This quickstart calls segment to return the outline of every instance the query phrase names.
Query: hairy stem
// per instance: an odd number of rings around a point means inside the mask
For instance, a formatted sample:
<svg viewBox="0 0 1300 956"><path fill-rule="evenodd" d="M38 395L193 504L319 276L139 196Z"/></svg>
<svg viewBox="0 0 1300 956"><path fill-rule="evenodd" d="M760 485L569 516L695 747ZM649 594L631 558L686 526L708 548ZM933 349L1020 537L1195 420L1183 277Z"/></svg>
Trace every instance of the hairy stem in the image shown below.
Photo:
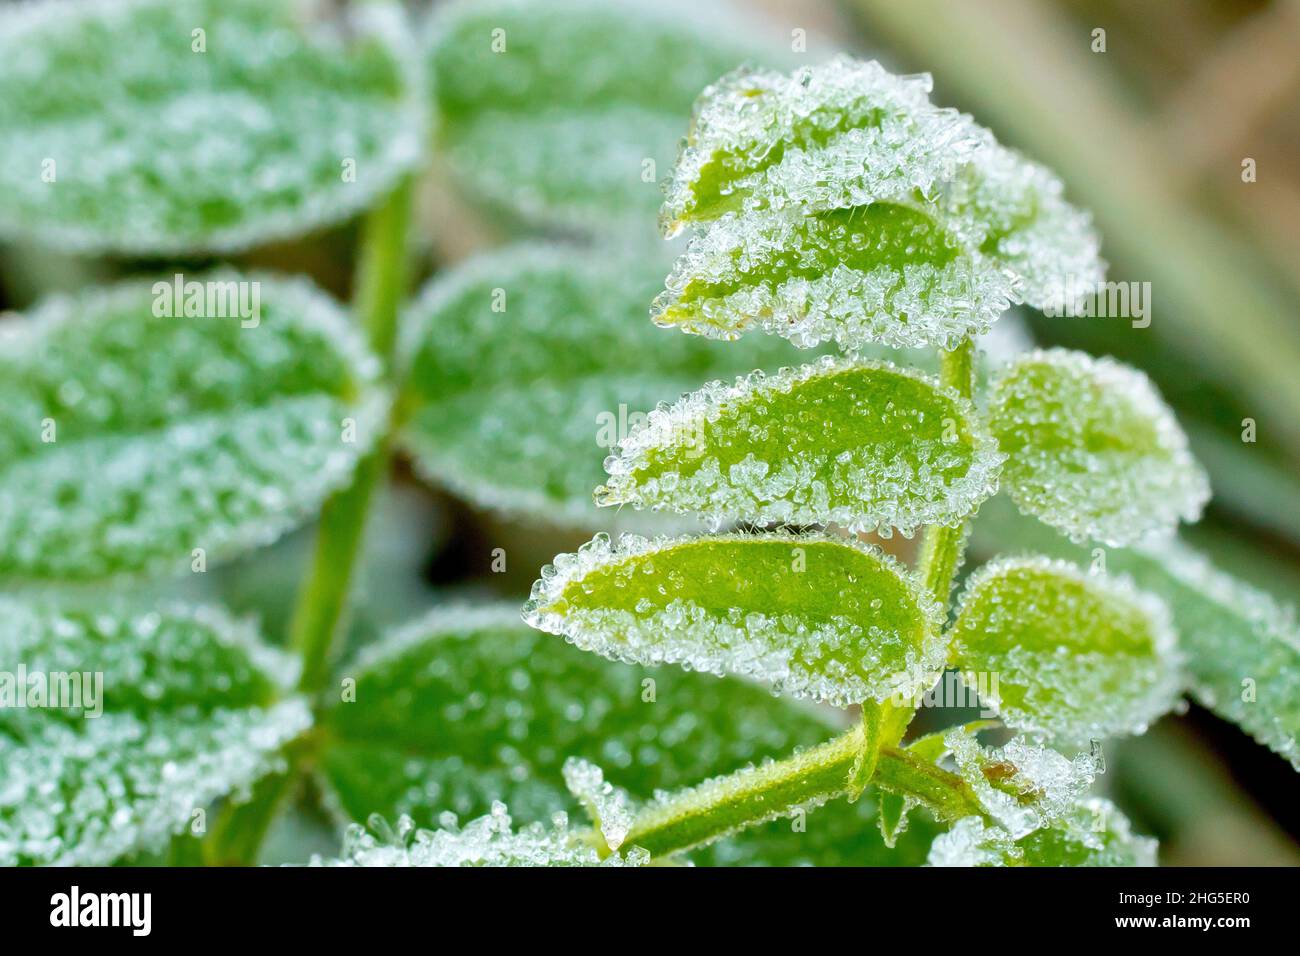
<svg viewBox="0 0 1300 956"><path fill-rule="evenodd" d="M657 857L705 844L740 829L780 817L803 805L815 805L850 793L852 772L863 751L864 731L861 725L825 743L781 760L710 780L645 809L637 818L623 845L642 847ZM983 812L965 780L891 745L879 750L872 779L877 785L894 792L915 797L941 819L952 820Z"/></svg>
<svg viewBox="0 0 1300 956"><path fill-rule="evenodd" d="M302 659L301 691L317 692L327 677L330 657L350 591L360 546L374 493L388 471L389 440L388 429L359 465L351 485L328 500L322 510L314 557L300 592L290 628L290 642ZM397 333L398 313L406 282L406 242L411 190L410 180L404 182L366 219L359 258L355 305L373 352L390 365Z"/></svg>

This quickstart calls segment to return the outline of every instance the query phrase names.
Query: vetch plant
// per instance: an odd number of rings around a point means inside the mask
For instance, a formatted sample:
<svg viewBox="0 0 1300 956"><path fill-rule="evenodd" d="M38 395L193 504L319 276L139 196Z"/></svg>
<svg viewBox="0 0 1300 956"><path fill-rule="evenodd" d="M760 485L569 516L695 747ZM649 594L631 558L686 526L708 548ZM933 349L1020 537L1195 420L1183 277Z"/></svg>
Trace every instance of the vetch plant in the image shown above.
<svg viewBox="0 0 1300 956"><path fill-rule="evenodd" d="M94 719L75 707L0 708L0 864L254 863L274 822L305 782L346 832L340 853L314 863L367 866L741 864L1129 865L1154 863L1155 846L1091 792L1109 736L1140 733L1188 692L1296 764L1298 641L1292 615L1167 536L1199 515L1209 489L1172 414L1140 371L1066 350L978 349L1012 303L1044 308L1105 275L1092 225L1051 172L999 144L969 117L930 103L930 82L845 57L792 71L749 34L616 4L450 3L418 34L393 4L362 4L333 22L290 0L57 0L0 14L0 131L12 149L0 175L0 233L104 256L224 256L364 213L354 303L347 309L303 279L226 266L175 268L46 298L0 332L0 674L102 674ZM655 536L603 535L544 569L521 616L517 603L440 606L339 662L338 648L372 502L399 454L430 482L509 515L585 527L601 519ZM448 271L405 305L414 178L432 153L465 191L510 216L574 229L649 221L654 167L702 87L660 216L665 234L691 233L675 265L642 248L507 246ZM237 560L315 518L318 530L280 649L228 611L169 594L165 581ZM983 701L1007 731L991 746L989 720L908 737L917 699L952 668L991 676ZM970 533L1016 550L960 578ZM913 565L864 538L921 537ZM608 421L634 423L599 469ZM1082 544L1104 543L1111 574L1089 565ZM743 58L782 67L728 72Z"/></svg>
<svg viewBox="0 0 1300 956"><path fill-rule="evenodd" d="M1197 518L1209 491L1172 416L1140 372L1061 351L1029 353L994 375L983 410L976 405L973 342L1013 300L1046 305L1063 276L1103 275L1087 216L1068 205L1054 176L1003 148L967 117L930 105L928 77L893 78L876 65L843 58L787 76L742 69L703 92L663 210L665 231L696 230L652 310L657 323L727 340L758 329L809 347L830 339L849 350L870 343L941 348L938 378L855 355L711 385L660 408L605 462L611 480L596 491L597 503L692 512L713 522L839 527L841 534L762 532L649 540L625 534L615 545L604 535L545 569L525 613L531 624L612 659L748 677L793 695L862 710L860 725L822 746L653 800L633 821L626 839L657 857L703 844L744 826L876 786L901 802L888 828L895 834L916 804L954 826L930 854L935 863L1150 863L1150 842L1132 837L1113 809L1080 801L1097 768L1090 753L1072 761L1032 739L1066 746L1142 730L1176 703L1180 682L1177 643L1166 606L1128 583L1041 558L1000 559L971 575L954 610L949 595L963 559L968 520L1005 475L1023 509L1074 535L1119 543L1171 531L1179 518ZM1000 674L996 706L1005 725L1024 734L999 751L983 751L969 732L955 731L920 755L899 745L914 714L896 700L910 698L947 665ZM852 535L864 531L911 533L926 526L914 571ZM957 775L935 765L951 752Z"/></svg>

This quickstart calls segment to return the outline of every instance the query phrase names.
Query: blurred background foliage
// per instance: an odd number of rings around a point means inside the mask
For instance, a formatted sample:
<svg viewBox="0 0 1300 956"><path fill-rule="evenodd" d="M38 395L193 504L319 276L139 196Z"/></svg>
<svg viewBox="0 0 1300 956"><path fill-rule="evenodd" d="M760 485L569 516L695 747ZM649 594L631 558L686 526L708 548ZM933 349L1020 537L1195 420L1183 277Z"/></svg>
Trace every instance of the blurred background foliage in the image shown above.
<svg viewBox="0 0 1300 956"><path fill-rule="evenodd" d="M763 48L774 62L816 62L841 49L879 59L892 71L933 73L936 101L970 112L1006 142L1058 171L1072 200L1094 212L1113 280L1151 281L1153 322L1143 330L1123 320L1023 317L1035 341L1117 356L1147 371L1176 410L1211 478L1215 496L1205 520L1185 535L1224 569L1293 605L1300 586L1300 148L1300 4L1289 0L977 0L734 0L732 17L747 30L726 38L726 49ZM474 255L517 241L587 249L592 257L639 250L658 240L653 215L659 193L641 179L640 157L654 156L662 179L689 117L690 94L719 71L708 55L692 61L673 82L660 82L677 41L621 28L616 12L573 43L605 42L624 52L628 70L618 89L595 86L572 98L605 114L552 155L543 136L518 148L539 151L518 161L555 178L560 193L587 172L564 164L609 132L627 140L605 145L602 169L626 161L627 182L606 183L617 209L554 216L465 179L480 147L490 166L497 134L455 125L476 94L473 60L458 63L445 80L442 145L420 187L413 290ZM1142 831L1160 838L1162 863L1178 865L1300 863L1300 815L1292 767L1233 727L1194 704L1141 737L1110 744L1103 786ZM541 565L611 524L604 513L560 525L487 508L419 481L402 460L369 528L367 556L349 626L349 651L433 605L468 599L523 600ZM314 534L309 527L243 562L189 580L182 586L261 618L267 639L281 641ZM51 248L9 242L0 247L0 309L20 310L52 292L122 275L203 267L210 263L79 258ZM350 298L356 227L351 225L236 256L239 265L304 273L343 300ZM296 860L332 849L332 830L310 799L274 829L265 860ZM654 350L641 346L626 359L640 371L656 371ZM921 730L969 716L926 711ZM539 387L532 416L559 415ZM807 31L806 52L790 52L792 31ZM592 444L586 470L597 472L605 451ZM1257 182L1241 180L1245 158L1256 161ZM913 541L893 540L886 545L909 559ZM1245 419L1256 422L1256 442L1241 440ZM494 573L495 548L509 556L504 572ZM1105 53L1092 51L1096 29L1105 29ZM542 94L564 106L562 84Z"/></svg>

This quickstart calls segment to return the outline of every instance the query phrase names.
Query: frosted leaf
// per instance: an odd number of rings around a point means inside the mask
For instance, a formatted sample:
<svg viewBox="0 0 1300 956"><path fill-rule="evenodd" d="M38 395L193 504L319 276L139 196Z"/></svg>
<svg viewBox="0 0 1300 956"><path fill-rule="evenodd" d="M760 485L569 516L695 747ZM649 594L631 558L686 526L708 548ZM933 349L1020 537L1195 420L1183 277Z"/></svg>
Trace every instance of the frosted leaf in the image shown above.
<svg viewBox="0 0 1300 956"><path fill-rule="evenodd" d="M1100 242L1089 214L1066 203L1062 181L1050 170L997 143L987 143L953 181L946 184L940 202L944 221L972 247L977 248L989 261L1015 274L1018 292L1027 304L1040 309L1063 309L1066 295L1088 291L1105 278L1105 264L1099 254Z"/></svg>
<svg viewBox="0 0 1300 956"><path fill-rule="evenodd" d="M859 542L822 535L720 535L649 540L625 533L616 546L602 534L574 554L561 555L544 569L523 612L529 624L610 659L643 664L675 663L692 670L743 676L770 683L775 690L840 705L910 693L942 662L945 647L937 634L942 612L904 568L884 552Z"/></svg>
<svg viewBox="0 0 1300 956"><path fill-rule="evenodd" d="M993 561L971 576L958 605L956 621L951 630L952 657L963 670L997 676L983 705L997 709L1006 725L1076 743L1115 734L1143 732L1151 722L1174 707L1181 689L1180 658L1169 611L1159 598L1137 590L1127 579L1084 573L1070 563L1042 558L1018 558Z"/></svg>
<svg viewBox="0 0 1300 956"><path fill-rule="evenodd" d="M1188 450L1186 436L1145 374L1109 359L1096 359L1078 352L1054 349L1021 355L994 379L989 402L990 425L1008 459L1003 470L1003 480L1019 508L1080 541L1089 538L1114 546L1125 546L1148 536L1171 532L1180 520L1197 521L1210 493L1207 478Z"/></svg>
<svg viewBox="0 0 1300 956"><path fill-rule="evenodd" d="M662 332L645 319L646 304L661 286L663 269L655 256L592 255L589 250L517 246L482 256L439 276L408 310L403 354L410 355L408 385L414 412L400 439L423 476L477 504L509 513L586 528L606 521L591 502L591 490L605 478L600 464L648 411L711 378L791 364L798 353L785 342L763 338L732 345ZM666 518L628 510L614 522L618 527L665 530ZM636 355L634 370L625 360Z"/></svg>
<svg viewBox="0 0 1300 956"><path fill-rule="evenodd" d="M601 473L600 463L611 451L601 443L602 432L617 433L619 408L638 410L624 414L623 419L681 394L692 383L652 377L597 375L563 382L543 380L527 387L502 387L467 392L423 408L413 416L403 435L403 445L413 457L417 474L463 498L508 515L525 514L546 521L581 527L598 523L590 494ZM613 517L613 527L640 530L661 530L673 523L661 516L629 511ZM676 524L684 528L693 523L678 520Z"/></svg>
<svg viewBox="0 0 1300 956"><path fill-rule="evenodd" d="M960 774L968 783L987 814L1014 839L1019 839L1066 816L1090 787L1100 769L1092 753L1081 753L1071 759L1055 750L1032 744L1019 736L996 750L981 747L973 734L964 728L955 728L945 736L945 744L952 754Z"/></svg>
<svg viewBox="0 0 1300 956"><path fill-rule="evenodd" d="M929 865L950 867L991 866L1147 867L1156 865L1156 843L1151 838L1133 835L1128 819L1110 802L1099 798L1090 798L1082 801L1060 820L1017 840L1001 827L987 824L977 816L959 820L950 831L936 838L930 852Z"/></svg>
<svg viewBox="0 0 1300 956"><path fill-rule="evenodd" d="M963 246L958 236L939 219L937 208L923 203L894 201L802 215L769 212L729 213L693 236L651 309L655 323L702 336L731 340L753 330L779 335L804 348L832 340L847 351L878 343L893 347L954 347L968 336L987 332L999 316L1018 300L1013 275Z"/></svg>
<svg viewBox="0 0 1300 956"><path fill-rule="evenodd" d="M1174 541L1146 547L1140 555L1133 555L1131 573L1145 587L1156 589L1168 600L1187 660L1191 692L1198 702L1247 730L1251 735L1300 769L1300 634L1294 605L1282 605L1269 595L1217 569L1201 554Z"/></svg>
<svg viewBox="0 0 1300 956"><path fill-rule="evenodd" d="M648 801L656 791L675 789L822 742L840 729L831 712L789 700L774 700L765 687L669 667L650 669L607 661L530 628L519 617L518 606L442 607L368 648L341 672L356 679L356 702L335 704L322 718L330 744L322 750L319 773L328 806L339 822L362 822L374 811L393 821L407 814L421 827L436 827L443 810L468 819L489 812L493 800L505 800L517 822L548 822L556 809L578 814L582 809L564 786L562 767L569 754L602 764L637 801ZM837 800L809 815L799 832L786 820L774 821L690 854L693 862L711 865L914 865L923 860L936 826L920 814L892 852L884 846L874 825L875 795L870 790L856 805Z"/></svg>
<svg viewBox="0 0 1300 956"><path fill-rule="evenodd" d="M258 644L251 630L216 610L170 605L145 610L119 602L54 603L50 598L28 603L0 597L0 669L12 677L0 683L0 864L105 865L138 851L156 851L191 824L194 811L225 795L243 793L258 779L283 765L277 751L311 724L309 709L298 699L272 703L296 678L294 661Z"/></svg>
<svg viewBox="0 0 1300 956"><path fill-rule="evenodd" d="M672 236L686 223L712 221L728 213L787 208L821 211L910 198L915 193L934 195L937 186L952 178L991 138L966 115L930 104L931 76L894 76L874 61L865 62L841 55L823 64L799 69L790 74L741 69L723 77L700 94L689 134L670 181L661 218L664 230Z"/></svg>
<svg viewBox="0 0 1300 956"><path fill-rule="evenodd" d="M1137 586L1162 598L1172 613L1192 696L1202 705L1238 725L1300 770L1300 633L1293 604L1285 604L1217 568L1198 551L1173 540L1130 550L1113 549L1105 552L1108 569L1131 577ZM1019 514L1004 499L994 498L983 507L975 527L975 544L980 547L1036 548L1080 562L1091 560L1089 552Z"/></svg>
<svg viewBox="0 0 1300 956"><path fill-rule="evenodd" d="M648 854L633 847L625 855L613 854L602 860L593 846L583 842L582 834L572 832L564 821L558 821L548 828L537 822L515 831L504 803L496 802L488 814L459 827L453 815L440 830L415 829L409 817L399 821L397 834L374 835L357 824L350 827L345 836L341 858L333 860L312 859L313 866L407 867L507 867L640 866L649 862Z"/></svg>
<svg viewBox="0 0 1300 956"><path fill-rule="evenodd" d="M431 19L429 34L432 88L440 120L440 148L459 179L484 198L531 221L589 227L611 222L649 224L663 196L656 182L669 167L698 92L721 74L754 57L771 62L784 58L777 35L759 37L751 27L753 20L717 3L703 5L677 0L646 4L625 0L471 0L444 5Z"/></svg>
<svg viewBox="0 0 1300 956"><path fill-rule="evenodd" d="M767 376L757 372L728 386L717 381L665 408L653 411L605 463L611 479L595 493L597 504L657 508L702 515L716 527L733 520L788 524L836 523L854 532L898 529L909 537L919 524L948 524L967 515L995 490L1001 456L969 401L925 375L888 364L826 358L817 363Z"/></svg>
<svg viewBox="0 0 1300 956"><path fill-rule="evenodd" d="M0 232L39 239L63 248L141 254L236 250L346 219L371 205L422 158L424 127L402 16L391 9L361 8L342 26L308 22L295 0L132 0L120 3L91 2L8 6L0 17L0 124L7 157L0 171Z"/></svg>
<svg viewBox="0 0 1300 956"><path fill-rule="evenodd" d="M594 764L579 758L568 758L563 767L563 775L568 791L585 806L594 825L598 828L607 847L612 851L617 851L622 845L633 824L634 811L627 793L606 781L602 770Z"/></svg>
<svg viewBox="0 0 1300 956"><path fill-rule="evenodd" d="M41 581L102 578L117 574L190 570L196 548L210 565L270 542L311 515L330 492L348 483L356 463L377 436L387 402L376 386L378 367L333 302L306 282L223 272L185 280L246 289L260 297L259 317L154 316L156 297L149 282L137 280L49 300L0 333L0 404L7 412L0 420L0 578Z"/></svg>

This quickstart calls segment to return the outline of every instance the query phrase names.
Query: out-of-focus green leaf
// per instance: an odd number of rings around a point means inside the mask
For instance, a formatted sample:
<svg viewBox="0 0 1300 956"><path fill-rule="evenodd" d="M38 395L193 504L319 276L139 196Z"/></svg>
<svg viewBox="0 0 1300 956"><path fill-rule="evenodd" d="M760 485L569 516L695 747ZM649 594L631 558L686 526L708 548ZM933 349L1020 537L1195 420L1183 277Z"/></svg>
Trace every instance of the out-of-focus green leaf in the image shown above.
<svg viewBox="0 0 1300 956"><path fill-rule="evenodd" d="M1154 839L1133 835L1128 821L1114 805L1104 799L1093 798L1080 802L1066 817L1017 840L1000 827L987 825L978 817L965 818L935 840L927 863L933 866L1131 867L1156 865L1156 847Z"/></svg>
<svg viewBox="0 0 1300 956"><path fill-rule="evenodd" d="M1193 696L1203 705L1238 725L1300 770L1300 635L1293 606L1281 604L1268 595L1214 567L1204 556L1180 543L1171 543L1126 550L1094 550L1093 557L1103 559L1110 572L1127 574L1139 587L1163 598L1172 613ZM1036 523L1020 516L1000 497L985 504L975 526L974 545L983 550L1015 547L1040 549L1077 560L1088 560L1090 555Z"/></svg>
<svg viewBox="0 0 1300 956"><path fill-rule="evenodd" d="M729 386L716 383L685 397L670 408L655 411L619 445L618 454L605 464L612 478L596 492L597 504L658 508L701 515L719 525L726 521L793 524L837 523L852 531L898 529L910 536L919 524L948 524L965 516L994 491L1001 455L969 402L927 376L892 365L826 358L819 363L769 376L758 372Z"/></svg>
<svg viewBox="0 0 1300 956"><path fill-rule="evenodd" d="M836 727L826 715L798 703L773 699L767 691L744 682L666 668L650 669L609 662L526 627L513 607L439 610L376 646L341 674L356 681L356 701L336 704L326 719L330 741L320 767L332 805L342 818L363 821L374 811L391 820L409 814L419 826L434 826L443 810L467 817L488 813L493 800L505 801L520 822L548 821L557 809L574 813L579 806L565 788L562 769L567 757L580 757L604 767L609 780L645 801L657 791L681 787L825 740ZM884 847L875 828L871 793L855 805L837 800L797 820L778 820L691 854L699 863L734 864L913 865L923 858L935 825L919 816L894 852Z"/></svg>
<svg viewBox="0 0 1300 956"><path fill-rule="evenodd" d="M1138 733L1174 705L1181 687L1175 637L1168 610L1161 601L1136 590L1126 581L1086 574L1067 562L1037 557L993 561L972 575L959 602L957 619L950 633L955 660L966 670L990 675L988 699L981 703L998 709L1003 721L1013 728L1045 734L1074 743L1118 733Z"/></svg>
<svg viewBox="0 0 1300 956"><path fill-rule="evenodd" d="M712 378L789 364L799 354L785 343L772 340L733 345L668 334L650 324L645 310L663 278L657 257L607 256L576 248L561 251L518 246L480 257L437 279L408 311L406 353L411 356L406 399L413 412L401 440L423 474L478 504L548 520L589 527L602 522L590 493L605 478L600 463L649 410Z"/></svg>
<svg viewBox="0 0 1300 956"><path fill-rule="evenodd" d="M531 625L610 659L643 664L676 663L691 670L738 675L770 683L775 689L840 705L913 693L942 661L944 649L937 633L942 611L902 566L882 551L850 539L819 535L720 535L649 540L628 534L615 545L602 533L575 554L562 555L544 569L524 613Z"/></svg>
<svg viewBox="0 0 1300 956"><path fill-rule="evenodd" d="M348 30L304 21L302 4L291 0L125 0L119 3L85 1L11 6L0 15L0 129L7 155L0 169L0 231L82 250L142 254L237 249L342 220L369 206L420 159L423 135L420 109L402 46L404 26L394 10L361 6Z"/></svg>
<svg viewBox="0 0 1300 956"><path fill-rule="evenodd" d="M1208 481L1188 450L1186 436L1144 373L1118 363L1059 348L1019 356L994 380L989 401L990 425L1008 459L1002 477L1019 508L1082 542L1086 537L1119 547L1151 534L1172 532L1180 519L1195 522L1209 496Z"/></svg>
<svg viewBox="0 0 1300 956"><path fill-rule="evenodd" d="M143 610L99 603L94 607L0 600L0 764L4 769L0 793L0 864L104 865L135 851L158 851L214 799L244 789L276 766L278 748L307 728L311 716L301 700L272 701L294 678L292 663L259 644L250 630L215 610L172 606Z"/></svg>
<svg viewBox="0 0 1300 956"><path fill-rule="evenodd" d="M683 2L635 3L628 0L472 0L450 4L432 18L430 28L432 80L439 121L439 146L460 178L488 200L536 222L591 227L614 221L649 225L663 197L656 184L670 165L699 91L722 74L756 57L769 61L783 57L778 46L754 35L751 21L713 3L704 5Z"/></svg>
<svg viewBox="0 0 1300 956"><path fill-rule="evenodd" d="M130 282L49 300L27 317L0 330L0 404L6 411L0 422L0 580L86 580L127 573L181 570L211 564L269 542L313 512L328 493L348 481L356 462L376 436L384 402L373 385L379 370L332 301L303 281L216 272L185 283L207 294L171 302L176 280Z"/></svg>

